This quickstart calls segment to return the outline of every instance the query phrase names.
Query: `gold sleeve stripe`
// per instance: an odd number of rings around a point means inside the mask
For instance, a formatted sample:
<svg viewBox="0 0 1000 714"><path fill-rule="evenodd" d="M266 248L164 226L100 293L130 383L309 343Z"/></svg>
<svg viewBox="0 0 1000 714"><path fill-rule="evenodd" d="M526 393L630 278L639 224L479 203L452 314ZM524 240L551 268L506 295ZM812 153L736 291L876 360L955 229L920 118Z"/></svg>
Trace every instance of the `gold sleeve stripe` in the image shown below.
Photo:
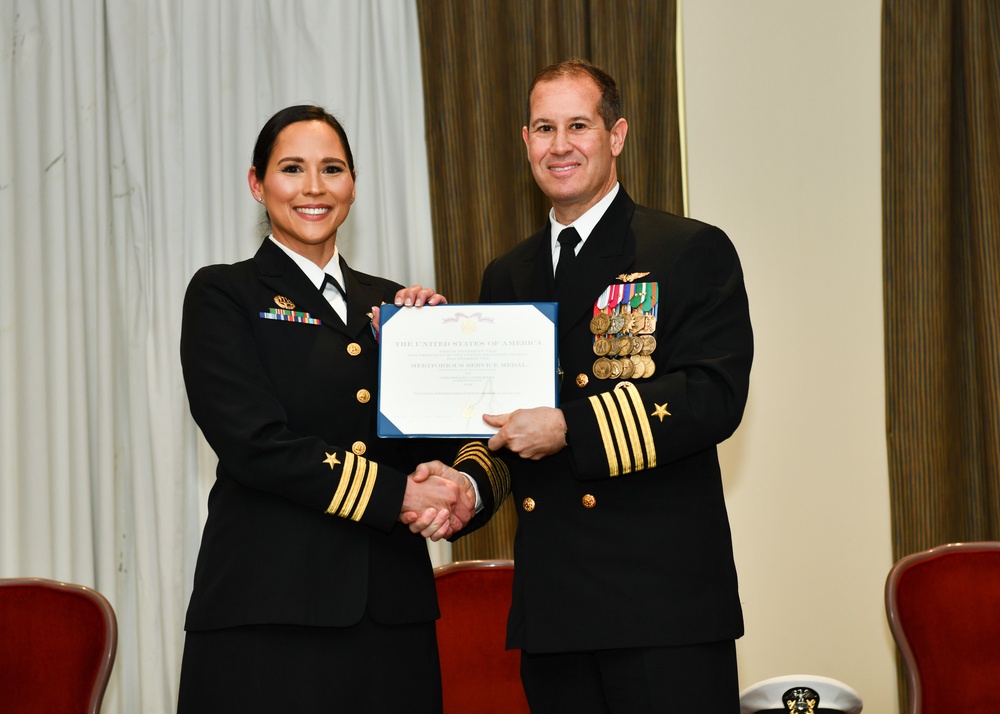
<svg viewBox="0 0 1000 714"><path fill-rule="evenodd" d="M483 465L491 484L494 494L495 507L499 508L500 504L509 492L511 487L511 478L507 464L499 457L490 452L486 444L477 443L467 452L476 454L476 458L486 462Z"/></svg>
<svg viewBox="0 0 1000 714"><path fill-rule="evenodd" d="M621 474L632 473L632 460L626 445L626 440L620 412L610 392L605 392L600 395L609 415L614 435L614 441L618 455L622 465Z"/></svg>
<svg viewBox="0 0 1000 714"><path fill-rule="evenodd" d="M342 465L340 480L332 500L326 511L327 514L336 514L342 500L353 471L354 463L354 454L350 452L345 452L345 459Z"/></svg>
<svg viewBox="0 0 1000 714"><path fill-rule="evenodd" d="M637 426L628 397L622 389L615 389L614 394L619 404L619 410L625 422L626 431L631 445L631 450L635 460L635 471L642 471L645 467L645 463L644 454L640 440Z"/></svg>
<svg viewBox="0 0 1000 714"><path fill-rule="evenodd" d="M368 474L364 484L364 488L360 500L351 517L355 521L360 521L365 512L371 496L377 478L378 464L374 462L368 462Z"/></svg>
<svg viewBox="0 0 1000 714"><path fill-rule="evenodd" d="M491 454L486 445L480 442L473 442L463 446L456 457L455 464L465 460L471 460L478 464L485 472L489 481L493 493L494 503L498 506L503 498L509 490L510 476L506 464L499 458Z"/></svg>
<svg viewBox="0 0 1000 714"><path fill-rule="evenodd" d="M608 421L601 403L597 395L592 395L589 400L594 411L597 424L605 450L608 461L609 471L610 476L614 477L619 475L618 461L616 451L612 439Z"/></svg>
<svg viewBox="0 0 1000 714"><path fill-rule="evenodd" d="M473 458L485 462L484 466L491 463L490 455L486 446L479 442L472 442L462 446L457 456L456 461L458 461L469 458ZM490 468L490 466L485 467Z"/></svg>
<svg viewBox="0 0 1000 714"><path fill-rule="evenodd" d="M630 386L621 391L626 391L633 404L644 442L647 462L646 468L652 468L656 467L656 449L648 416L639 391L634 386Z"/></svg>
<svg viewBox="0 0 1000 714"><path fill-rule="evenodd" d="M481 466L487 475L493 494L494 502L499 496L499 485L492 469L492 464L485 459L482 454L476 453L468 453L458 460L470 460L475 462Z"/></svg>
<svg viewBox="0 0 1000 714"><path fill-rule="evenodd" d="M352 476L350 490L341 507L337 515L345 518L349 516L354 507L359 492L366 475L368 462L364 457L357 456L356 465Z"/></svg>

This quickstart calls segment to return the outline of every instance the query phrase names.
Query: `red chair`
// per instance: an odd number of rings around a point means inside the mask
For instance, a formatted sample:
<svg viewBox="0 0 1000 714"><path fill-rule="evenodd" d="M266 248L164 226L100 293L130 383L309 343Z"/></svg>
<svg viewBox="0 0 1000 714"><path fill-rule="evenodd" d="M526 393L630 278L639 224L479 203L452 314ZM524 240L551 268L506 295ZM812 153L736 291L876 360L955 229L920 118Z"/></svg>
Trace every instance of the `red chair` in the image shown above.
<svg viewBox="0 0 1000 714"><path fill-rule="evenodd" d="M892 568L886 581L885 598L889 625L906 667L910 714L927 714L993 712L998 710L994 695L1000 682L1000 542L980 542L944 545L902 558Z"/></svg>
<svg viewBox="0 0 1000 714"><path fill-rule="evenodd" d="M62 714L98 714L114 663L117 643L117 622L111 606L101 594L87 587L38 578L0 580L0 710L6 714L35 714L52 712Z"/></svg>
<svg viewBox="0 0 1000 714"><path fill-rule="evenodd" d="M471 560L451 563L434 568L441 616L437 623L437 630L442 676L444 714L492 714L500 711L506 714L529 713L520 678L520 654L518 650L505 650L506 624L511 601L513 574L513 560Z"/></svg>

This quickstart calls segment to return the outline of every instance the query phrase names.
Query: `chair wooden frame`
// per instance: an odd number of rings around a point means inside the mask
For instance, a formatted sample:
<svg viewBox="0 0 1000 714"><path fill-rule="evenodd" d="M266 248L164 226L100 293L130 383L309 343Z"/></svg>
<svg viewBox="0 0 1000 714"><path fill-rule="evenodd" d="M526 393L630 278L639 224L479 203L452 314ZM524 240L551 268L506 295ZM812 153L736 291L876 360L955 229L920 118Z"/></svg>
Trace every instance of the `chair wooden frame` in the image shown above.
<svg viewBox="0 0 1000 714"><path fill-rule="evenodd" d="M909 714L920 714L923 710L923 687L916 657L906 633L904 623L900 620L898 591L900 579L911 569L932 560L953 556L964 553L976 553L1000 551L1000 542L966 542L942 545L903 557L894 564L887 577L885 589L885 606L890 630L899 649L906 668L907 689L909 694Z"/></svg>
<svg viewBox="0 0 1000 714"><path fill-rule="evenodd" d="M109 602L101 593L85 586L42 578L10 578L0 580L0 588L31 588L51 591L83 599L98 611L104 627L104 638L98 668L90 689L89 698L84 711L88 714L99 714L100 710L113 668L117 649L117 620L113 609Z"/></svg>
<svg viewBox="0 0 1000 714"><path fill-rule="evenodd" d="M515 561L507 559L484 559L482 560L468 560L451 562L434 568L434 574L436 578L444 576L453 571L464 570L479 568L491 568L513 570Z"/></svg>

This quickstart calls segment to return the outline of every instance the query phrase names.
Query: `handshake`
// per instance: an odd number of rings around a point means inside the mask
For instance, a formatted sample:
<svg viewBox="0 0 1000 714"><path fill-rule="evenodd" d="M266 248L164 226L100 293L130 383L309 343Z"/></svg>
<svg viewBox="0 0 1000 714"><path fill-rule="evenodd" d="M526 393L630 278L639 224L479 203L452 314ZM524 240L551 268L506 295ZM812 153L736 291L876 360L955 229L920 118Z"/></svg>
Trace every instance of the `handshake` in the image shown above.
<svg viewBox="0 0 1000 714"><path fill-rule="evenodd" d="M434 541L450 537L467 525L477 511L476 493L471 478L437 460L418 465L408 479L399 521L409 526L410 530ZM522 458L536 460L552 455L567 447L567 426L563 412L559 408L535 407L498 415L483 415L483 422L499 430L489 439L488 448L494 452L504 448Z"/></svg>
<svg viewBox="0 0 1000 714"><path fill-rule="evenodd" d="M434 541L450 537L466 525L476 513L476 494L470 478L463 473L439 461L420 463L408 477L399 521L409 526L410 530Z"/></svg>

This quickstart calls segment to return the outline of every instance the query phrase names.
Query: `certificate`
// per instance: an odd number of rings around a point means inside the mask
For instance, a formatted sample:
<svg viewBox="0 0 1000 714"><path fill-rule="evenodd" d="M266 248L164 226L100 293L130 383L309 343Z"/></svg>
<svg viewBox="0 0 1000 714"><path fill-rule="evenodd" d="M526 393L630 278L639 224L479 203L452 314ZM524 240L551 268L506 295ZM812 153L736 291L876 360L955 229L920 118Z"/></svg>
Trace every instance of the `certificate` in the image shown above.
<svg viewBox="0 0 1000 714"><path fill-rule="evenodd" d="M502 414L521 408L557 405L558 387L556 356L556 303L523 303L514 304L449 304L406 309L387 304L381 307L378 415L377 433L381 437L488 437L497 431L482 421L482 414Z"/></svg>

